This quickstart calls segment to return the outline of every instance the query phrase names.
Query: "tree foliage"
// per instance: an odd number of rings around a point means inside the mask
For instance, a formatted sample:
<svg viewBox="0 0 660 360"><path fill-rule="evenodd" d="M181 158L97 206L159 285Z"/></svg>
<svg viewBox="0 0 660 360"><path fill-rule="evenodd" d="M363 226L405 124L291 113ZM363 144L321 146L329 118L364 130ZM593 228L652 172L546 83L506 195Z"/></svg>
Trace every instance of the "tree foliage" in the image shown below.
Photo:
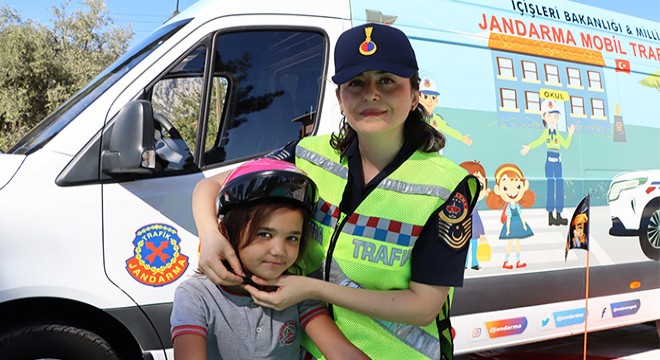
<svg viewBox="0 0 660 360"><path fill-rule="evenodd" d="M59 5L53 7L53 24L51 28L31 20L24 20L19 13L6 6L0 7L0 149L5 149L13 143L42 119L90 81L106 67L125 52L134 34L130 25L123 27L117 26L109 16L104 0L81 0L82 8L72 12L68 11L70 0L63 0Z"/></svg>

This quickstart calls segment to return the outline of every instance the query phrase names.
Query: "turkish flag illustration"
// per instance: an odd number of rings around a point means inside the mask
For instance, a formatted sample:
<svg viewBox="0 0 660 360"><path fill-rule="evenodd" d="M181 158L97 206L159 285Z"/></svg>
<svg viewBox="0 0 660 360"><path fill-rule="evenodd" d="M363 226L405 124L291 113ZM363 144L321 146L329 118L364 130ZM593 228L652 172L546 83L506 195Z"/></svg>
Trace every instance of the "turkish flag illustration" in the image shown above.
<svg viewBox="0 0 660 360"><path fill-rule="evenodd" d="M631 69L630 68L630 62L627 60L620 59L616 59L615 62L616 67L615 71L618 72L623 72L629 74L630 74Z"/></svg>

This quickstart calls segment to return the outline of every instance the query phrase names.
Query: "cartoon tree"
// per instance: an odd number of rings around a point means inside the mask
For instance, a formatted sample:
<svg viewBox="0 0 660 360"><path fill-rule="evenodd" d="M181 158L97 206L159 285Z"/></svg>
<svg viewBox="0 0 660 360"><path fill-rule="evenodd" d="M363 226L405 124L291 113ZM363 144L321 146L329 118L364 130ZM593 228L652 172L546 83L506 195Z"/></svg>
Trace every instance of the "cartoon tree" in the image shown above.
<svg viewBox="0 0 660 360"><path fill-rule="evenodd" d="M649 87L654 88L659 91L660 91L660 68L655 74L651 74L642 80L640 82L641 85Z"/></svg>

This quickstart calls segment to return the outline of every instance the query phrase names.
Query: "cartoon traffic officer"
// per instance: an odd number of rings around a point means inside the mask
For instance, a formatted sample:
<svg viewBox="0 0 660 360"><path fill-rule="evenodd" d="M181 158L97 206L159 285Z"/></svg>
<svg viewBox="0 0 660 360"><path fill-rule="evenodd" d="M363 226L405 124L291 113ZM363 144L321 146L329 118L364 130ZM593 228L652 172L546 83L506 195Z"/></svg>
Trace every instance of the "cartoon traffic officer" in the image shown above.
<svg viewBox="0 0 660 360"><path fill-rule="evenodd" d="M573 124L568 128L568 137L564 138L561 133L557 131L557 126L563 106L563 102L547 99L542 102L541 107L542 121L545 129L537 139L528 144L523 146L521 153L524 157L531 149L538 147L545 142L547 153L545 165L545 173L547 180L547 186L546 209L548 212L548 225L568 225L568 220L562 217L561 213L564 207L564 181L562 175L562 165L561 161L560 148L568 149L570 145L575 128Z"/></svg>
<svg viewBox="0 0 660 360"><path fill-rule="evenodd" d="M463 142L468 145L472 145L472 141L469 137L469 134L464 135L456 129L451 128L443 118L439 114L434 111L439 102L439 93L435 81L427 77L421 79L420 88L420 94L419 101L430 115L429 122L434 128L443 134Z"/></svg>

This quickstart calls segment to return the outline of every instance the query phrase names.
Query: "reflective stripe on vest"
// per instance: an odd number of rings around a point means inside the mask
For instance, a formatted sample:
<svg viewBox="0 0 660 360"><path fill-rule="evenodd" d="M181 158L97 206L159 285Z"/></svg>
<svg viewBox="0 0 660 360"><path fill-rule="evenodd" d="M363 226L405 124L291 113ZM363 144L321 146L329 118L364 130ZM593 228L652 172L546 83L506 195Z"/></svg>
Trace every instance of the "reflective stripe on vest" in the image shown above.
<svg viewBox="0 0 660 360"><path fill-rule="evenodd" d="M424 184L415 184L386 178L378 184L378 188L382 189L395 191L401 193L426 195L438 197L446 201L453 189L448 189L444 187ZM303 148L298 147L296 150L296 156L300 158L308 161L346 180L348 175L348 168L341 165L319 154Z"/></svg>

